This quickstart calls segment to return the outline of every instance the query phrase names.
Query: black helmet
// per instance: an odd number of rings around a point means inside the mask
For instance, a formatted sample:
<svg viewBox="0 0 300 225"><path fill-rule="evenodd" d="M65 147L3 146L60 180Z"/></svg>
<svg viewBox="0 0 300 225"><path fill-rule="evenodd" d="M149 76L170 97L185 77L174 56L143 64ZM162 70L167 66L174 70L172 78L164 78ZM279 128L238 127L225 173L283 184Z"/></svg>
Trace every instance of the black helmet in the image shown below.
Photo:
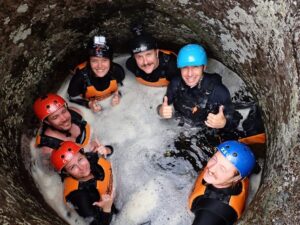
<svg viewBox="0 0 300 225"><path fill-rule="evenodd" d="M105 37L103 36L94 36L92 40L89 43L87 47L88 49L88 56L91 57L91 56L102 57L108 58L112 60L113 55L113 51L112 47L108 44Z"/></svg>
<svg viewBox="0 0 300 225"><path fill-rule="evenodd" d="M134 39L131 42L131 43L130 47L133 54L149 50L153 49L157 49L157 43L155 39L151 36L143 33L143 30L141 26L137 26L136 28L135 26L132 30L135 35Z"/></svg>

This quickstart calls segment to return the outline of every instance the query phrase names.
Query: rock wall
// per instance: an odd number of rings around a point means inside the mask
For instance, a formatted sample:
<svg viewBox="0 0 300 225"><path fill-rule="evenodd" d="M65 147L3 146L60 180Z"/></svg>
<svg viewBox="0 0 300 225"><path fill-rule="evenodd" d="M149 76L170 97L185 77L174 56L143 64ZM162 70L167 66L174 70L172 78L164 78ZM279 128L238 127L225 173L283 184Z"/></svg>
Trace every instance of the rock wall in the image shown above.
<svg viewBox="0 0 300 225"><path fill-rule="evenodd" d="M0 220L1 224L62 224L63 222L43 201L25 167L31 166L25 149L21 148L22 134L32 136L37 124L31 108L33 101L39 94L56 89L72 67L81 60L82 43L98 31L112 38L116 50L120 52L127 50L126 46L130 37L130 26L137 21L143 21L147 30L159 39L162 43L168 43L175 48L185 43L196 42L203 44L211 57L216 58L241 76L257 98L263 110L268 139L268 148L262 184L253 202L239 224L297 224L300 220L299 195L299 115L300 37L300 3L296 0L279 0L275 1L257 0L212 0L208 1L176 0L106 0L50 1L18 0L13 2L4 0L0 4L0 33L1 53L0 58L1 70L0 83L1 102L0 155Z"/></svg>

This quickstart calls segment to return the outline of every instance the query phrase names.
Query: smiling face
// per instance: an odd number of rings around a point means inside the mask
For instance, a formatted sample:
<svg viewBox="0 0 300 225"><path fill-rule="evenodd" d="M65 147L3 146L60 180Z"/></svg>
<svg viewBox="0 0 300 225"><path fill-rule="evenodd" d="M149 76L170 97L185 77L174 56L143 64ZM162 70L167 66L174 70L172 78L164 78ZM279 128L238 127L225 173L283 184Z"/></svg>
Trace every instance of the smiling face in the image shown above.
<svg viewBox="0 0 300 225"><path fill-rule="evenodd" d="M203 72L205 68L205 66L189 66L181 68L181 74L182 78L186 84L187 85L191 88L195 87L199 82L202 78L203 76Z"/></svg>
<svg viewBox="0 0 300 225"><path fill-rule="evenodd" d="M142 70L147 74L149 74L153 72L158 66L159 65L158 50L156 49L152 49L150 50L149 50L141 52L134 54L134 57L136 61L138 67Z"/></svg>
<svg viewBox="0 0 300 225"><path fill-rule="evenodd" d="M204 172L204 179L208 184L212 184L214 186L218 188L223 188L231 186L232 184L236 182L241 178L233 164L223 156L223 154L218 151L208 162Z"/></svg>
<svg viewBox="0 0 300 225"><path fill-rule="evenodd" d="M108 72L110 68L110 59L103 57L99 57L91 56L90 59L90 64L91 68L94 73L96 77L104 77Z"/></svg>
<svg viewBox="0 0 300 225"><path fill-rule="evenodd" d="M60 130L67 131L71 129L72 123L71 119L71 115L69 111L66 106L63 106L56 111L52 113L46 118L45 122L54 127L55 129Z"/></svg>
<svg viewBox="0 0 300 225"><path fill-rule="evenodd" d="M71 160L66 164L65 169L68 174L78 180L86 180L86 178L89 178L91 174L90 164L86 157L82 154L79 152L75 154L74 154Z"/></svg>

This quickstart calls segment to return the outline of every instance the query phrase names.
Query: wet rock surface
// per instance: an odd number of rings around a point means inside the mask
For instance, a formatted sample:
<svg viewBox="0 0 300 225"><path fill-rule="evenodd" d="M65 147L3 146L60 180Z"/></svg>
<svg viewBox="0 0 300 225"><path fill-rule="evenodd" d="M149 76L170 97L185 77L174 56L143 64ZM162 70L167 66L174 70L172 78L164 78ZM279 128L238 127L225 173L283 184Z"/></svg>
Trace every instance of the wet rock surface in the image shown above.
<svg viewBox="0 0 300 225"><path fill-rule="evenodd" d="M31 137L38 125L31 108L33 100L40 94L56 89L68 74L70 69L82 60L81 50L85 41L94 34L101 32L114 41L115 49L121 52L127 51L127 44L130 37L130 25L137 21L143 21L147 30L163 43L170 43L175 50L181 45L190 42L199 42L205 46L210 56L219 60L238 74L245 81L262 108L268 139L265 165L262 184L249 209L238 224L296 224L300 221L299 208L299 121L300 29L299 2L290 0L268 1L259 0L251 1L195 1L183 0L173 1L169 0L127 1L120 0L104 1L39 1L27 0L29 1L2 1L0 9L1 24L0 29L1 53L0 57L1 69L0 84L1 102L0 121L2 121L0 132L0 183L1 191L0 224L64 224L44 202L30 176L25 168L31 166L26 155L26 149L22 148L21 140L26 141L22 134Z"/></svg>

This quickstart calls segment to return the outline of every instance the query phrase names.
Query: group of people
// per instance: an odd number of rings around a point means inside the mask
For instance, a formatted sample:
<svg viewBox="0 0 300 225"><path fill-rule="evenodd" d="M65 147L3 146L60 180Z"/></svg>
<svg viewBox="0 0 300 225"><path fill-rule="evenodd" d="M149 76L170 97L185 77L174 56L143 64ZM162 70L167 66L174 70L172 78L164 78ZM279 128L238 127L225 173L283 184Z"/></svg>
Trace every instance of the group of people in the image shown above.
<svg viewBox="0 0 300 225"><path fill-rule="evenodd" d="M115 191L113 187L112 170L111 164L107 158L113 153L113 146L104 145L92 137L90 126L83 118L79 109L68 106L67 101L57 94L50 93L38 98L34 103L33 108L36 115L41 122L41 126L36 137L36 145L40 148L45 161L50 163L63 179L64 185L64 201L72 204L80 216L88 218L91 224L110 224L113 214L118 211L114 206ZM158 49L156 40L138 27L134 31L134 37L130 44L132 54L126 62L127 69L133 73L140 84L155 87L167 87L166 95L162 97L162 102L157 108L158 115L165 120L174 117L181 118L184 122L188 121L197 127L205 126L214 129L230 130L237 127L239 120L234 117L234 109L228 89L221 81L221 76L217 74L209 74L205 72L207 65L207 56L204 48L197 44L189 44L182 47L177 55L171 51ZM245 205L248 187L248 178L255 164L255 157L247 145L238 141L232 140L224 142L217 146L215 155L209 160L206 166L200 174L189 197L189 207L195 215L194 225L211 225L232 224L240 217ZM113 62L113 48L104 36L95 36L87 46L88 60L77 66L68 88L69 101L84 106L95 112L103 110L101 103L102 99L110 98L112 106L119 105L123 93L118 89L125 77L124 69L119 65Z"/></svg>

